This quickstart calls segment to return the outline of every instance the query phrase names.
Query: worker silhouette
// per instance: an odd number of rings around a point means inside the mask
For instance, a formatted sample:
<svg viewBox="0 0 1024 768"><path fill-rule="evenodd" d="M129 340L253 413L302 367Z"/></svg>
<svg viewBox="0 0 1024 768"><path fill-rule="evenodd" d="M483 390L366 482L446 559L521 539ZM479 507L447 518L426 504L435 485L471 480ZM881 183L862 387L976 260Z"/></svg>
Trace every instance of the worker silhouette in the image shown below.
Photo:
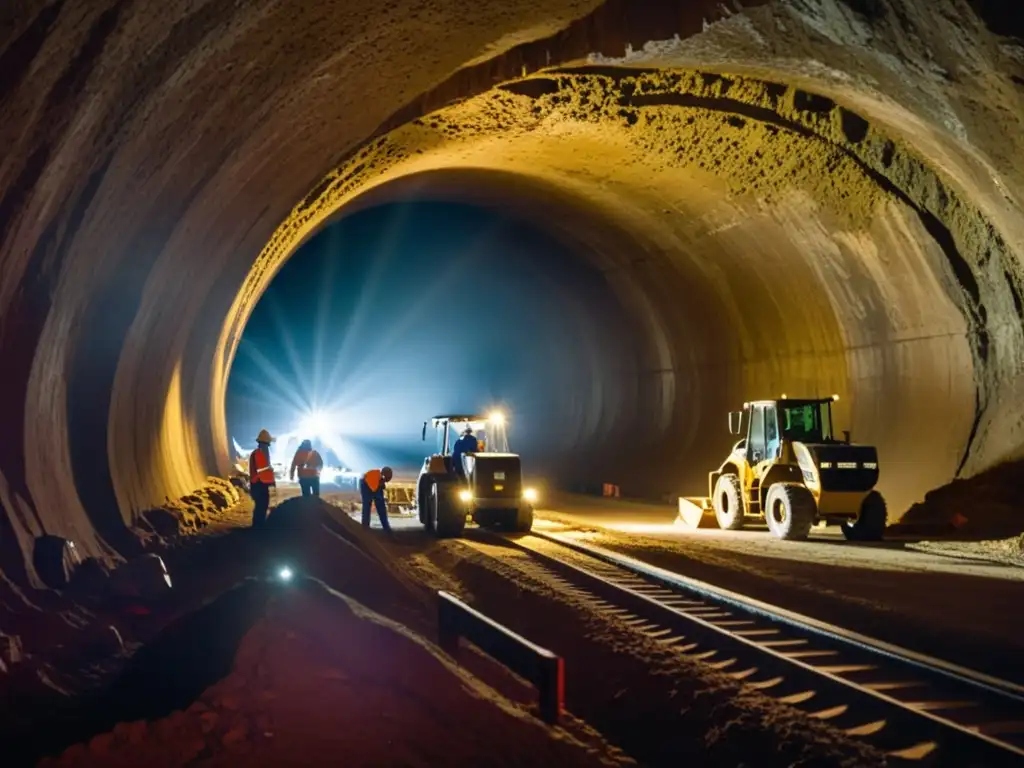
<svg viewBox="0 0 1024 768"><path fill-rule="evenodd" d="M289 479L294 480L297 471L303 498L309 496L320 497L320 476L323 466L323 460L320 454L314 449L310 440L306 439L301 442L293 458L289 474Z"/></svg>
<svg viewBox="0 0 1024 768"><path fill-rule="evenodd" d="M471 427L467 426L464 430L461 436L455 443L452 450L452 460L453 470L460 478L466 478L466 473L463 461L463 456L468 453L476 453L479 449L479 444L477 439L474 435Z"/></svg>
<svg viewBox="0 0 1024 768"><path fill-rule="evenodd" d="M276 482L269 452L270 446L274 439L267 430L263 428L256 439L257 447L249 456L249 466L250 494L254 503L252 522L252 529L260 528L266 521L269 508L271 489L276 489Z"/></svg>
<svg viewBox="0 0 1024 768"><path fill-rule="evenodd" d="M387 514L385 494L386 484L392 480L393 472L390 467L385 466L379 469L372 469L363 474L359 484L362 501L362 526L369 528L370 524L371 505L375 505L383 530L390 534L391 530Z"/></svg>

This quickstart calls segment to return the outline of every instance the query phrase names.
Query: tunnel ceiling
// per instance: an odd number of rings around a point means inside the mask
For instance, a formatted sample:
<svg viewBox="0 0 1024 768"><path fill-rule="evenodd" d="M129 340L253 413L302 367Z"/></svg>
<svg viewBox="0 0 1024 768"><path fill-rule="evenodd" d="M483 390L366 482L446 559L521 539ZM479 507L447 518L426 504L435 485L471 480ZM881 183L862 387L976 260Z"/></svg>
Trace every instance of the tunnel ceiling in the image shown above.
<svg viewBox="0 0 1024 768"><path fill-rule="evenodd" d="M884 489L896 509L959 472L975 472L1020 451L1024 413L1021 330L1024 49L1006 20L964 0L776 0L735 13L718 3L508 2L466 10L462 3L209 2L19 2L0 10L0 130L8 150L0 164L0 355L4 361L0 559L17 580L32 538L44 532L73 537L90 555L109 552L139 510L196 489L206 475L228 470L222 395L244 321L275 271L303 240L349 204L405 195L413 178L420 193L511 208L556 232L605 273L635 321L645 369L635 405L637 426L645 435L642 484L669 492L693 485L723 449L724 412L746 398L787 390L842 394L839 416L858 439L879 444Z"/></svg>

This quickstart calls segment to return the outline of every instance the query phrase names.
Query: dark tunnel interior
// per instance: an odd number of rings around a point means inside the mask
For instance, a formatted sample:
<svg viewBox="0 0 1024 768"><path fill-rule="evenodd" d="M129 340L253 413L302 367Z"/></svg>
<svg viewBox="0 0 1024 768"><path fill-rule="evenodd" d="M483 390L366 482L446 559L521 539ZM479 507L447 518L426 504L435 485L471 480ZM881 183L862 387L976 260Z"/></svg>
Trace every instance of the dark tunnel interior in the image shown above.
<svg viewBox="0 0 1024 768"><path fill-rule="evenodd" d="M310 413L322 415L323 433L308 435L331 461L358 472L383 463L414 472L434 446L432 434L423 444L420 426L432 416L445 413L487 413L497 408L508 415L511 447L523 455L526 471L560 484L599 483L605 473L622 474L621 456L638 456L650 449L651 436L635 418L640 344L636 328L600 272L552 235L494 209L457 203L419 200L373 206L333 222L303 245L277 274L247 323L227 388L227 417L231 438L247 450L258 430L267 426L273 435L293 433ZM275 461L290 462L284 447L275 445Z"/></svg>

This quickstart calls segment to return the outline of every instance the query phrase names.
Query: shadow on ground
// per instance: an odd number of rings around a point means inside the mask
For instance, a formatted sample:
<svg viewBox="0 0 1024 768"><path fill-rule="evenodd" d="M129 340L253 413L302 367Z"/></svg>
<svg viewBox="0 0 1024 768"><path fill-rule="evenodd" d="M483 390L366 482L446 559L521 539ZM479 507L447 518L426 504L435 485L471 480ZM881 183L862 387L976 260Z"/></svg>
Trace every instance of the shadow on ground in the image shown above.
<svg viewBox="0 0 1024 768"><path fill-rule="evenodd" d="M46 755L57 755L70 745L89 740L93 735L111 730L118 723L159 718L186 707L208 687L229 673L242 638L261 617L272 589L265 581L249 579L196 610L171 623L152 640L137 651L110 686L91 694L70 698L55 693L50 699L48 716L34 720L30 726L5 737L7 765L31 765Z"/></svg>

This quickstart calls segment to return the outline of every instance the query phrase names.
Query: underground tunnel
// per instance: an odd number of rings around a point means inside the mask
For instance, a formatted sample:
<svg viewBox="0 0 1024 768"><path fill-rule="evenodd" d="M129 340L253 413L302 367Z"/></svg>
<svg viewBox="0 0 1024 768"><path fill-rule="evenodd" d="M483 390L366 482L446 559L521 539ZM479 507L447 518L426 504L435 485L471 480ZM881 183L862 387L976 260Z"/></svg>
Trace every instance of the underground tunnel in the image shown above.
<svg viewBox="0 0 1024 768"><path fill-rule="evenodd" d="M564 484L621 472L621 447L634 457L645 436L636 430L638 357L647 334L631 323L604 275L565 245L497 206L468 205L441 201L455 191L433 177L416 179L388 196L406 201L363 208L320 231L284 265L249 319L229 379L226 402L230 437L244 453L262 427L274 434L273 457L287 465L300 439L311 439L333 469L393 465L403 476L418 473L425 453L436 449L434 430L421 431L423 423L439 413L502 413L513 449L522 454L527 474Z"/></svg>
<svg viewBox="0 0 1024 768"><path fill-rule="evenodd" d="M74 540L84 554L109 560L132 547L131 527L145 509L188 494L232 468L225 393L246 323L276 274L298 249L336 222L413 199L486 208L559 243L569 262L601 275L611 315L621 314L625 351L598 350L595 387L616 392L614 419L599 399L582 404L581 418L609 419L600 478L655 495L697 492L730 443L724 415L752 397L838 394L837 420L857 441L878 445L884 491L894 517L932 488L1020 456L1024 435L1021 113L1024 69L1018 30L987 3L906 1L775 0L739 10L720 3L510 2L474 9L441 0L404 12L402 6L277 3L77 3L58 1L15 4L0 11L0 130L8 149L0 169L0 357L3 361L0 554L4 576L16 584L40 587L29 556L35 538L47 534ZM608 446L612 439L630 444L620 456Z"/></svg>

